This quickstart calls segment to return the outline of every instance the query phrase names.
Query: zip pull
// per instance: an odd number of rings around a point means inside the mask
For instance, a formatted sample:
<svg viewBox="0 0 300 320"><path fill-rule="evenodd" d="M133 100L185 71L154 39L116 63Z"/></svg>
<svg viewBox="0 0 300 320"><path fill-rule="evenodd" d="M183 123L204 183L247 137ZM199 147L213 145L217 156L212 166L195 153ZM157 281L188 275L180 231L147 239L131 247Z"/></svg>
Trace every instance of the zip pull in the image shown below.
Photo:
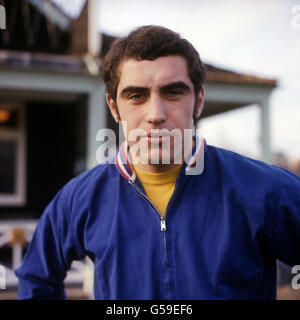
<svg viewBox="0 0 300 320"><path fill-rule="evenodd" d="M166 231L166 223L164 217L161 217L161 231Z"/></svg>

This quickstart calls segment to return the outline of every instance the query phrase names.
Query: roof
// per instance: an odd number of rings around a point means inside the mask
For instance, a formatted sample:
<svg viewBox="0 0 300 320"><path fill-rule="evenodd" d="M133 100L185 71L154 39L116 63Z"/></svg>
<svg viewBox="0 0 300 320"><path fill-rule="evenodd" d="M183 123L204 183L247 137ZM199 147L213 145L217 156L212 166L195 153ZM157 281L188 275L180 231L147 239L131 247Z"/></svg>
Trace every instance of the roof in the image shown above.
<svg viewBox="0 0 300 320"><path fill-rule="evenodd" d="M227 83L238 84L260 85L263 86L275 87L276 85L276 81L277 80L273 79L264 78L246 74L234 72L233 71L219 68L210 64L205 64L207 72L207 82Z"/></svg>

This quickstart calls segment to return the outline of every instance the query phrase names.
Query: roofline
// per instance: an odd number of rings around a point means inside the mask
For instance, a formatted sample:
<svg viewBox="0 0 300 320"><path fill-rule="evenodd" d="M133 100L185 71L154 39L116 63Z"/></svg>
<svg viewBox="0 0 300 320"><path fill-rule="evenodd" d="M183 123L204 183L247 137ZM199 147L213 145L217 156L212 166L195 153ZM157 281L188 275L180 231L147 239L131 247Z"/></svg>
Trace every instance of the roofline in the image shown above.
<svg viewBox="0 0 300 320"><path fill-rule="evenodd" d="M84 75L99 76L100 68L100 59L95 59L87 55L81 56L58 54L52 54L40 53L11 51L5 50L0 50L0 69L24 71L30 70L32 72L38 71L39 72L64 73Z"/></svg>
<svg viewBox="0 0 300 320"><path fill-rule="evenodd" d="M224 83L245 84L265 86L272 87L276 87L278 84L276 79L260 77L243 73L239 73L226 69L220 68L210 64L205 64L207 71L207 82Z"/></svg>

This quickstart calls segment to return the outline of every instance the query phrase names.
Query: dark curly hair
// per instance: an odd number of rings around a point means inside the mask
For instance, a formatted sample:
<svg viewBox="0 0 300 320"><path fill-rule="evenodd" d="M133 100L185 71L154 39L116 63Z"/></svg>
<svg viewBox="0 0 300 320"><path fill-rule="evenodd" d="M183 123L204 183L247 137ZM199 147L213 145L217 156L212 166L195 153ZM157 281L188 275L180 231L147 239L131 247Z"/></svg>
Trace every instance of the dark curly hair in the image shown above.
<svg viewBox="0 0 300 320"><path fill-rule="evenodd" d="M154 60L157 58L170 55L178 55L184 57L187 62L189 76L194 86L196 97L204 83L206 76L206 72L205 67L200 58L199 54L192 45L192 44L185 39L181 38L180 35L165 27L149 25L140 27L132 31L128 36L121 38L115 40L104 59L102 72L102 76L108 92L115 101L120 77L119 66L124 59L131 58L138 60Z"/></svg>

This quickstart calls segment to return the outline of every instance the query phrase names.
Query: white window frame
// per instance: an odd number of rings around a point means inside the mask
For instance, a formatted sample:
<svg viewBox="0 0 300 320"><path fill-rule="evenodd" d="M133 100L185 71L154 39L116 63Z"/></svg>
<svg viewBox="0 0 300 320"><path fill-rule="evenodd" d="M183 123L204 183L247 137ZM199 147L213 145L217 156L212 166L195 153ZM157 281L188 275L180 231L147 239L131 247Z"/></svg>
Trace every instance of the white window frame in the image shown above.
<svg viewBox="0 0 300 320"><path fill-rule="evenodd" d="M1 103L0 107L10 108L16 110L18 113L18 127L13 129L6 129L0 130L0 141L12 141L16 142L16 151L14 168L15 170L15 179L14 183L15 187L15 193L0 193L0 206L24 206L26 203L26 152L25 143L26 145L25 129L25 121L24 106L20 103Z"/></svg>

